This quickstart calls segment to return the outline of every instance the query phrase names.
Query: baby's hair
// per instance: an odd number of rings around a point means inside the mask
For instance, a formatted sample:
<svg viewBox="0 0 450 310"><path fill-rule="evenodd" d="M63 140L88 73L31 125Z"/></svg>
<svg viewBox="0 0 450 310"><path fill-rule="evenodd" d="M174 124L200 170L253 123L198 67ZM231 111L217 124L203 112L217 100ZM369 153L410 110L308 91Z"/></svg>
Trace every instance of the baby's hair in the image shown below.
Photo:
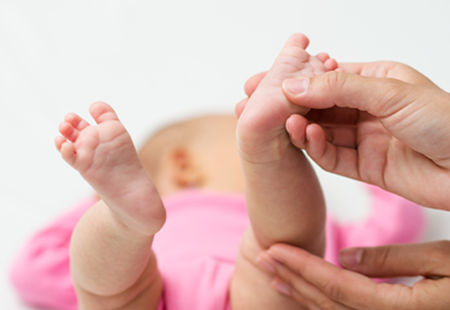
<svg viewBox="0 0 450 310"><path fill-rule="evenodd" d="M229 120L231 116L226 114L222 115L208 115L197 117L169 125L161 129L151 136L147 140L139 151L138 154L144 167L151 177L154 178L158 175L163 159L168 151L172 148L178 146L187 147L200 140L206 136L210 138L214 139L214 124L223 120Z"/></svg>

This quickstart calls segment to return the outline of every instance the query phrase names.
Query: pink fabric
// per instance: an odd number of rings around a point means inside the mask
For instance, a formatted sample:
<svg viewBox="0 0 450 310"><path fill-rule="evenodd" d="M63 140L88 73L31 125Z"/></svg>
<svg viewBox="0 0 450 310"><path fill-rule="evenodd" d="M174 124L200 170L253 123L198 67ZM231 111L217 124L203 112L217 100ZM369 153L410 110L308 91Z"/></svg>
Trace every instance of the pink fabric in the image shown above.
<svg viewBox="0 0 450 310"><path fill-rule="evenodd" d="M228 289L241 236L249 222L245 208L245 200L243 196L190 190L163 199L168 213L166 225L155 237L154 248L164 283L164 294L158 310L197 309L195 310L229 310L228 297ZM50 309L73 310L78 309L69 267L69 243L72 232L79 219L95 201L89 200L82 203L72 211L59 218L34 236L19 253L12 268L11 279L23 299L29 304ZM337 265L339 250L344 247L361 246L372 246L390 243L405 243L418 241L423 229L424 220L419 206L375 187L369 187L373 197L372 214L362 223L340 225L329 216L326 222L327 245L325 259Z"/></svg>

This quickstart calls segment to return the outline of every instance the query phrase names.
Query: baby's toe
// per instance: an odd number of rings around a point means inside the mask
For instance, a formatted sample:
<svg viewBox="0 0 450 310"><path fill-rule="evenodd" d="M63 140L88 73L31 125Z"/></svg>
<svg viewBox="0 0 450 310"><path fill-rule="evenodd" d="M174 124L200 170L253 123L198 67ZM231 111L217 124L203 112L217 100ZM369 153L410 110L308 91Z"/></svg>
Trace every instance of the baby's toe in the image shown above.
<svg viewBox="0 0 450 310"><path fill-rule="evenodd" d="M60 151L63 144L63 143L67 142L66 138L65 138L62 136L57 136L54 141L56 147L58 151Z"/></svg>
<svg viewBox="0 0 450 310"><path fill-rule="evenodd" d="M99 101L92 104L89 109L90 113L95 120L98 124L108 121L117 121L118 119L117 115L110 105L104 102L100 101Z"/></svg>
<svg viewBox="0 0 450 310"><path fill-rule="evenodd" d="M59 131L64 138L72 142L76 141L77 138L79 134L79 132L78 130L74 128L72 124L68 122L62 122L59 126Z"/></svg>
<svg viewBox="0 0 450 310"><path fill-rule="evenodd" d="M61 153L63 159L72 166L74 166L76 158L76 154L75 149L73 144L68 142L63 142L61 145L60 149L60 153Z"/></svg>
<svg viewBox="0 0 450 310"><path fill-rule="evenodd" d="M69 123L72 124L73 127L80 131L89 126L90 124L85 120L76 114L74 113L68 113L65 118L64 120Z"/></svg>
<svg viewBox="0 0 450 310"><path fill-rule="evenodd" d="M303 49L306 49L309 44L309 40L305 35L301 34L294 34L288 39L285 45L285 47L299 47Z"/></svg>
<svg viewBox="0 0 450 310"><path fill-rule="evenodd" d="M338 65L336 60L332 58L328 58L330 59L327 59L324 63L325 68L329 71L332 71L337 69Z"/></svg>
<svg viewBox="0 0 450 310"><path fill-rule="evenodd" d="M330 58L329 54L322 52L324 53L320 53L316 55L316 58L320 60L322 63L326 63L324 62L326 61Z"/></svg>

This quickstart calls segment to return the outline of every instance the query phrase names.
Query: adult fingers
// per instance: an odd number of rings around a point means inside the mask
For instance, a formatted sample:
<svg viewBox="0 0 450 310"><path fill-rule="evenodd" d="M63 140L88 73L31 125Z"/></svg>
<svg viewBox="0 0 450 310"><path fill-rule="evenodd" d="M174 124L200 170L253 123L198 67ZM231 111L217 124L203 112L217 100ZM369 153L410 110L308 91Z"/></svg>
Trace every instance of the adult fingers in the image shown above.
<svg viewBox="0 0 450 310"><path fill-rule="evenodd" d="M291 271L287 268L280 264L276 264L276 273L281 275L275 277L270 285L280 293L288 296L292 298L309 310L352 310L354 309L335 301L334 301L313 285Z"/></svg>
<svg viewBox="0 0 450 310"><path fill-rule="evenodd" d="M431 243L417 244L393 245L368 248L354 248L342 250L340 254L340 262L343 267L371 277L385 277L414 276L421 275L430 278L434 278L446 276L450 276L450 241L440 241Z"/></svg>
<svg viewBox="0 0 450 310"><path fill-rule="evenodd" d="M328 109L311 109L305 116L309 121L323 125L341 125L356 126L358 121L360 120L360 114L362 113L355 109L343 108L337 107L333 107Z"/></svg>
<svg viewBox="0 0 450 310"><path fill-rule="evenodd" d="M339 142L344 146L336 145L329 141L332 141L331 133L326 131L324 128L317 124L309 124L306 129L306 140L304 148L309 156L314 161L322 168L327 171L358 180L361 180L358 158L358 152L356 148L356 131L352 132L350 128L346 134L347 140ZM294 144L298 147L302 148L301 143L296 141ZM291 137L297 137L300 135L291 135ZM355 146L351 146L353 140ZM355 136L351 137L353 133Z"/></svg>
<svg viewBox="0 0 450 310"><path fill-rule="evenodd" d="M379 62L355 63L339 63L339 68L343 69L347 73L357 74L368 77L376 77L381 78L392 77L390 72L397 64L400 65L402 64L388 61L377 61Z"/></svg>
<svg viewBox="0 0 450 310"><path fill-rule="evenodd" d="M405 107L415 100L415 89L412 85L394 79L380 78L371 78L358 75L332 71L321 75L309 78L291 79L285 80L282 87L285 95L292 103L305 107L315 109L325 109L337 106L343 108L352 108L367 112L374 116L381 118L387 117L397 112Z"/></svg>
<svg viewBox="0 0 450 310"><path fill-rule="evenodd" d="M420 300L414 299L412 288L402 285L379 284L368 278L358 273L347 270L341 269L329 263L318 257L298 248L284 244L278 244L271 247L267 253L294 273L313 285L332 300L352 308L359 309L420 309ZM285 280L280 274L276 274ZM414 301L414 307L412 307L412 301Z"/></svg>
<svg viewBox="0 0 450 310"><path fill-rule="evenodd" d="M269 272L277 274L271 283L272 287L282 294L289 296L310 310L321 310L325 309L344 310L350 310L351 308L333 300L316 287L288 268L272 259L269 254L262 252L256 261L262 268ZM268 263L270 267L268 269L267 265Z"/></svg>
<svg viewBox="0 0 450 310"><path fill-rule="evenodd" d="M262 80L267 74L267 71L265 71L257 74L249 78L244 85L244 90L247 96L250 97L253 93Z"/></svg>
<svg viewBox="0 0 450 310"><path fill-rule="evenodd" d="M425 76L411 67L407 65L401 63L389 61L377 61L379 62L359 63L339 63L339 68L348 73L358 74L363 76L370 77L389 78L393 78L398 79L402 81L414 84L421 84L432 85L437 87L434 83Z"/></svg>
<svg viewBox="0 0 450 310"><path fill-rule="evenodd" d="M336 146L340 146L345 147L352 148L356 149L356 139L357 129L353 126L322 126L322 127L326 141ZM306 141L309 139L307 135L308 129L306 128L310 125L307 119L303 116L294 114L295 115L290 116L286 123L286 128L290 136L291 141L296 147L301 148L305 148Z"/></svg>

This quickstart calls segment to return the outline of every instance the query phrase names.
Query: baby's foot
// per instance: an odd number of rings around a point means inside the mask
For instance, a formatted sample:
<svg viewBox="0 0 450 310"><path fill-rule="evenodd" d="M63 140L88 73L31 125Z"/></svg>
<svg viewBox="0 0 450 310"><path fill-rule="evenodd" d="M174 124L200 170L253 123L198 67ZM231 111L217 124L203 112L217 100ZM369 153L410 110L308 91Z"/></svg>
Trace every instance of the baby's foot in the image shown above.
<svg viewBox="0 0 450 310"><path fill-rule="evenodd" d="M316 55L316 58L320 60L324 65L327 71L333 71L338 69L338 64L336 60L330 57L328 53L324 53L324 52Z"/></svg>
<svg viewBox="0 0 450 310"><path fill-rule="evenodd" d="M92 126L76 114L71 113L66 116L64 122L60 124L59 130L62 136L58 136L55 140L56 146L65 161L78 171L83 177L97 192L102 199L108 206L119 221L131 230L149 235L156 233L163 225L165 218L165 211L155 186L143 167L139 159L131 138L114 111L109 105L103 102L96 102L90 106L90 113L98 125Z"/></svg>
<svg viewBox="0 0 450 310"><path fill-rule="evenodd" d="M275 161L280 159L285 151L292 146L285 129L285 121L293 114L305 114L310 110L290 103L285 97L282 91L282 84L285 79L305 77L312 77L326 72L333 69L336 65L334 60L328 60L329 56L325 54L319 54L319 58L308 54L305 50L309 43L307 37L297 33L288 40L271 68L249 99L240 117L238 125L238 141L241 157L244 161L255 163L266 163Z"/></svg>

